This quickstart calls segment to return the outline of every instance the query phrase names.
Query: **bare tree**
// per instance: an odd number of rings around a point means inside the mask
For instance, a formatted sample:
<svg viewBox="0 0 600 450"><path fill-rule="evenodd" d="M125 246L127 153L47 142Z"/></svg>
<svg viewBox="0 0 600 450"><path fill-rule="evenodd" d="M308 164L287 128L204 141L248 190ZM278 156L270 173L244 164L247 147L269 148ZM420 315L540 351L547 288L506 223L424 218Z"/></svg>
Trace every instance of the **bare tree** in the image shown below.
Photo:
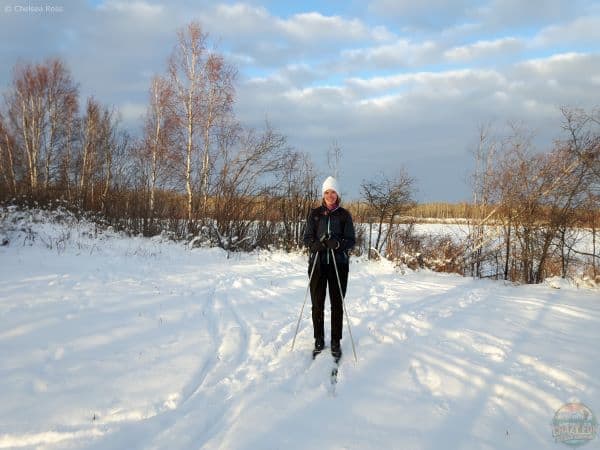
<svg viewBox="0 0 600 450"><path fill-rule="evenodd" d="M7 194L9 191L13 195L17 195L17 182L16 167L17 165L15 151L15 141L13 137L10 133L5 123L3 116L0 113L0 173L4 182L5 187Z"/></svg>
<svg viewBox="0 0 600 450"><path fill-rule="evenodd" d="M78 196L80 205L85 206L87 199L87 195L91 187L93 190L93 183L90 182L96 167L97 157L96 151L98 150L100 138L101 106L95 99L89 98L86 104L86 111L82 121L82 140L81 152L79 158L79 165Z"/></svg>
<svg viewBox="0 0 600 450"><path fill-rule="evenodd" d="M414 189L414 180L402 169L396 177L388 177L382 173L375 181L368 182L364 180L361 186L361 190L362 196L366 202L378 226L376 243L372 248L377 252L381 253L387 237L392 230L396 217L412 208L414 204L412 197ZM384 223L388 225L384 234Z"/></svg>
<svg viewBox="0 0 600 450"><path fill-rule="evenodd" d="M78 204L86 209L98 210L96 209L106 210L106 200L112 179L113 157L117 145L118 124L113 111L103 106L93 98L89 98L86 105L86 111L82 121L79 154L77 158L78 190Z"/></svg>
<svg viewBox="0 0 600 450"><path fill-rule="evenodd" d="M232 109L234 98L234 88L233 83L236 76L236 70L230 65L225 62L222 56L212 52L206 59L204 67L206 78L205 90L201 100L202 110L203 147L202 152L202 160L200 180L200 192L203 196L202 213L206 216L208 203L210 172L212 166L211 155L211 148L214 142L220 142L223 135L228 135L238 130L237 124L232 118Z"/></svg>
<svg viewBox="0 0 600 450"><path fill-rule="evenodd" d="M101 126L101 146L100 148L102 160L102 169L100 183L102 189L100 196L100 208L102 212L106 214L108 205L107 201L112 184L113 178L114 155L117 151L117 147L121 147L125 149L129 148L129 137L128 133L119 133L117 119L115 119L113 112L105 109Z"/></svg>
<svg viewBox="0 0 600 450"><path fill-rule="evenodd" d="M519 280L528 283L535 283L542 278L554 233L546 227L541 219L544 213L543 198L545 192L550 188L546 171L548 167L546 154L531 154L531 148L528 141L514 135L510 140L512 144L499 166L499 171L496 175L499 189L498 194L504 212L509 220L507 228L515 234L515 245L510 248L518 264L514 266Z"/></svg>
<svg viewBox="0 0 600 450"><path fill-rule="evenodd" d="M25 167L29 192L33 194L37 193L40 181L43 181L43 187L47 189L53 176L54 166L58 166L57 150L65 145L66 130L76 110L77 96L77 88L64 64L59 59L53 59L41 64L17 64L14 69L12 85L6 97L10 125L17 149L24 155Z"/></svg>
<svg viewBox="0 0 600 450"><path fill-rule="evenodd" d="M215 185L212 231L218 245L226 250L241 249L251 249L262 243L262 237L252 233L252 228L261 217L264 219L269 208L267 200L271 198L274 188L279 182L284 153L286 149L285 137L273 130L267 123L266 129L261 133L251 130L245 132L240 138L233 141L227 140L236 144L232 147L224 144L221 148L221 167ZM265 200L261 205L261 200Z"/></svg>
<svg viewBox="0 0 600 450"><path fill-rule="evenodd" d="M313 204L319 199L316 178L316 170L307 154L289 150L282 159L282 167L281 182L278 187L277 203L280 216L277 218L281 221L283 228L283 245L288 251L300 244L303 233L303 225Z"/></svg>
<svg viewBox="0 0 600 450"><path fill-rule="evenodd" d="M562 127L567 135L566 139L559 141L559 145L566 148L576 159L574 165L579 165L588 184L590 191L599 194L600 192L600 110L596 110L589 112L579 109L563 107L561 111L563 115L563 123Z"/></svg>
<svg viewBox="0 0 600 450"><path fill-rule="evenodd" d="M42 149L43 132L46 125L46 80L44 71L40 67L17 65L14 70L12 91L9 95L9 114L18 143L19 147L23 149L26 164L29 193L37 192L40 153Z"/></svg>
<svg viewBox="0 0 600 450"><path fill-rule="evenodd" d="M174 95L174 112L176 116L181 145L184 150L185 160L184 178L187 197L187 213L189 226L193 228L194 210L194 184L195 160L202 148L198 170L199 176L199 189L206 205L211 166L210 153L215 131L224 115L230 114L233 102L233 80L236 72L223 61L222 57L208 49L208 34L203 32L199 23L193 22L178 32L178 41L169 61L168 69L169 79Z"/></svg>
<svg viewBox="0 0 600 450"><path fill-rule="evenodd" d="M78 90L63 62L57 59L47 61L47 102L48 126L44 140L45 146L45 155L44 178L45 188L47 190L52 179L53 164L58 166L60 152L68 147L72 138L72 126L78 107Z"/></svg>
<svg viewBox="0 0 600 450"><path fill-rule="evenodd" d="M484 192L493 207L486 217L494 217L494 224L503 224L503 278L538 284L550 273L566 276L571 259L573 246L577 238L577 210L581 208L588 194L590 185L589 166L582 163L581 152L572 150L582 141L573 137L564 142L558 141L552 149L544 153L534 152L531 134L520 127L511 126L511 134L503 141L501 154L494 158L484 181L480 186L480 192ZM491 232L474 248L494 247L498 241L495 234ZM490 261L484 258L480 261L490 266ZM498 253L491 252L492 256L498 258ZM497 226L489 226L492 231ZM482 276L478 270L476 275Z"/></svg>
<svg viewBox="0 0 600 450"><path fill-rule="evenodd" d="M473 199L474 213L469 218L469 234L467 238L467 248L471 249L467 257L467 264L470 268L471 276L481 277L484 263L484 251L486 238L486 232L489 228L490 213L490 191L492 184L491 182L493 161L496 156L496 143L491 136L491 126L485 126L481 125L479 128L479 138L478 145L474 151L475 163L475 171L472 177ZM510 225L508 231L510 234Z"/></svg>
<svg viewBox="0 0 600 450"><path fill-rule="evenodd" d="M155 214L156 193L161 177L165 174L170 174L170 169L176 157L172 151L173 135L175 123L175 118L173 114L173 92L168 81L158 76L153 78L150 90L150 102L146 118L144 144L142 149L144 158L149 161L149 195L148 203L150 224L154 220Z"/></svg>
<svg viewBox="0 0 600 450"><path fill-rule="evenodd" d="M560 232L559 247L561 251L562 275L566 276L568 264L572 253L591 257L594 276L596 275L596 260L600 258L595 249L595 224L598 211L598 198L600 198L600 110L589 112L579 109L563 107L561 111L563 115L563 129L568 137L557 142L556 159L555 163L561 170L557 177L559 183L556 192L557 199L552 210L551 219ZM576 238L574 230L578 217L578 211L584 211L592 230L593 250L591 254L579 251L574 248L574 242ZM572 242L566 242L570 234Z"/></svg>
<svg viewBox="0 0 600 450"><path fill-rule="evenodd" d="M76 180L75 168L73 166L75 147L80 141L78 140L81 121L78 115L78 96L71 97L62 104L62 117L60 117L61 125L61 136L58 153L59 157L59 164L57 178L59 189L63 191L70 202L73 198L73 194L72 189L73 185L72 180Z"/></svg>

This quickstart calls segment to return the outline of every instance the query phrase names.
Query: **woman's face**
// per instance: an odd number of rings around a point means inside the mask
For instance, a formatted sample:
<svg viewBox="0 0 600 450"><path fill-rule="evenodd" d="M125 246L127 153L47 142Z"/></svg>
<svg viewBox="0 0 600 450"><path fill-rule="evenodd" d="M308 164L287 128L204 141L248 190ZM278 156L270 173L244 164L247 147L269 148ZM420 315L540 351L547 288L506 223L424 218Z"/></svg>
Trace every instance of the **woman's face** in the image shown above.
<svg viewBox="0 0 600 450"><path fill-rule="evenodd" d="M324 192L324 199L327 206L333 206L337 203L338 196L335 190L333 190L329 189Z"/></svg>

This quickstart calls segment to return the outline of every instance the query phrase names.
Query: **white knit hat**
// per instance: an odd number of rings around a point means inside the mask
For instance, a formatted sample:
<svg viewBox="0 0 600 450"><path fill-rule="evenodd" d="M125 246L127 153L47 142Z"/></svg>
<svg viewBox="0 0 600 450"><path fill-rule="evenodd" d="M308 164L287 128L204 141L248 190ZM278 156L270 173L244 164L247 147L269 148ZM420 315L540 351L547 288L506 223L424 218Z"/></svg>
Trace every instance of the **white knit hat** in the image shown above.
<svg viewBox="0 0 600 450"><path fill-rule="evenodd" d="M338 181L334 178L335 177L329 176L324 182L322 186L322 195L324 195L325 191L330 190L334 190L338 195L339 196L340 194Z"/></svg>

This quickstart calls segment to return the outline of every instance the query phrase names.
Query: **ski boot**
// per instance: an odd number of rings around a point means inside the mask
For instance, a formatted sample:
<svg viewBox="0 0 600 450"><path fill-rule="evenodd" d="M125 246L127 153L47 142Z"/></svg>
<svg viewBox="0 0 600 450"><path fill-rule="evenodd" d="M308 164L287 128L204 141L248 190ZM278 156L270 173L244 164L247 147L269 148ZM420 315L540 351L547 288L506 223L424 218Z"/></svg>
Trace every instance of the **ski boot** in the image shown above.
<svg viewBox="0 0 600 450"><path fill-rule="evenodd" d="M315 340L315 344L313 352L313 359L315 359L317 355L321 353L324 348L324 339L322 338L316 338Z"/></svg>

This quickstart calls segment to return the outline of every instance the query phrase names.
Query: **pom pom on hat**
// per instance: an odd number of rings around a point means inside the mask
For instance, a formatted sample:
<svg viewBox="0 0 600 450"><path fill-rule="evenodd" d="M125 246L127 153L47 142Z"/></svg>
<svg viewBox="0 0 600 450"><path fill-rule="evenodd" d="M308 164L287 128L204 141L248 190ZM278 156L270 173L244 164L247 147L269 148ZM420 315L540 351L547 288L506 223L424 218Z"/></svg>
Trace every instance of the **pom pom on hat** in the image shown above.
<svg viewBox="0 0 600 450"><path fill-rule="evenodd" d="M339 196L340 194L338 181L333 177L329 176L324 182L322 186L322 195L324 195L325 191L330 190L334 190L338 195Z"/></svg>

